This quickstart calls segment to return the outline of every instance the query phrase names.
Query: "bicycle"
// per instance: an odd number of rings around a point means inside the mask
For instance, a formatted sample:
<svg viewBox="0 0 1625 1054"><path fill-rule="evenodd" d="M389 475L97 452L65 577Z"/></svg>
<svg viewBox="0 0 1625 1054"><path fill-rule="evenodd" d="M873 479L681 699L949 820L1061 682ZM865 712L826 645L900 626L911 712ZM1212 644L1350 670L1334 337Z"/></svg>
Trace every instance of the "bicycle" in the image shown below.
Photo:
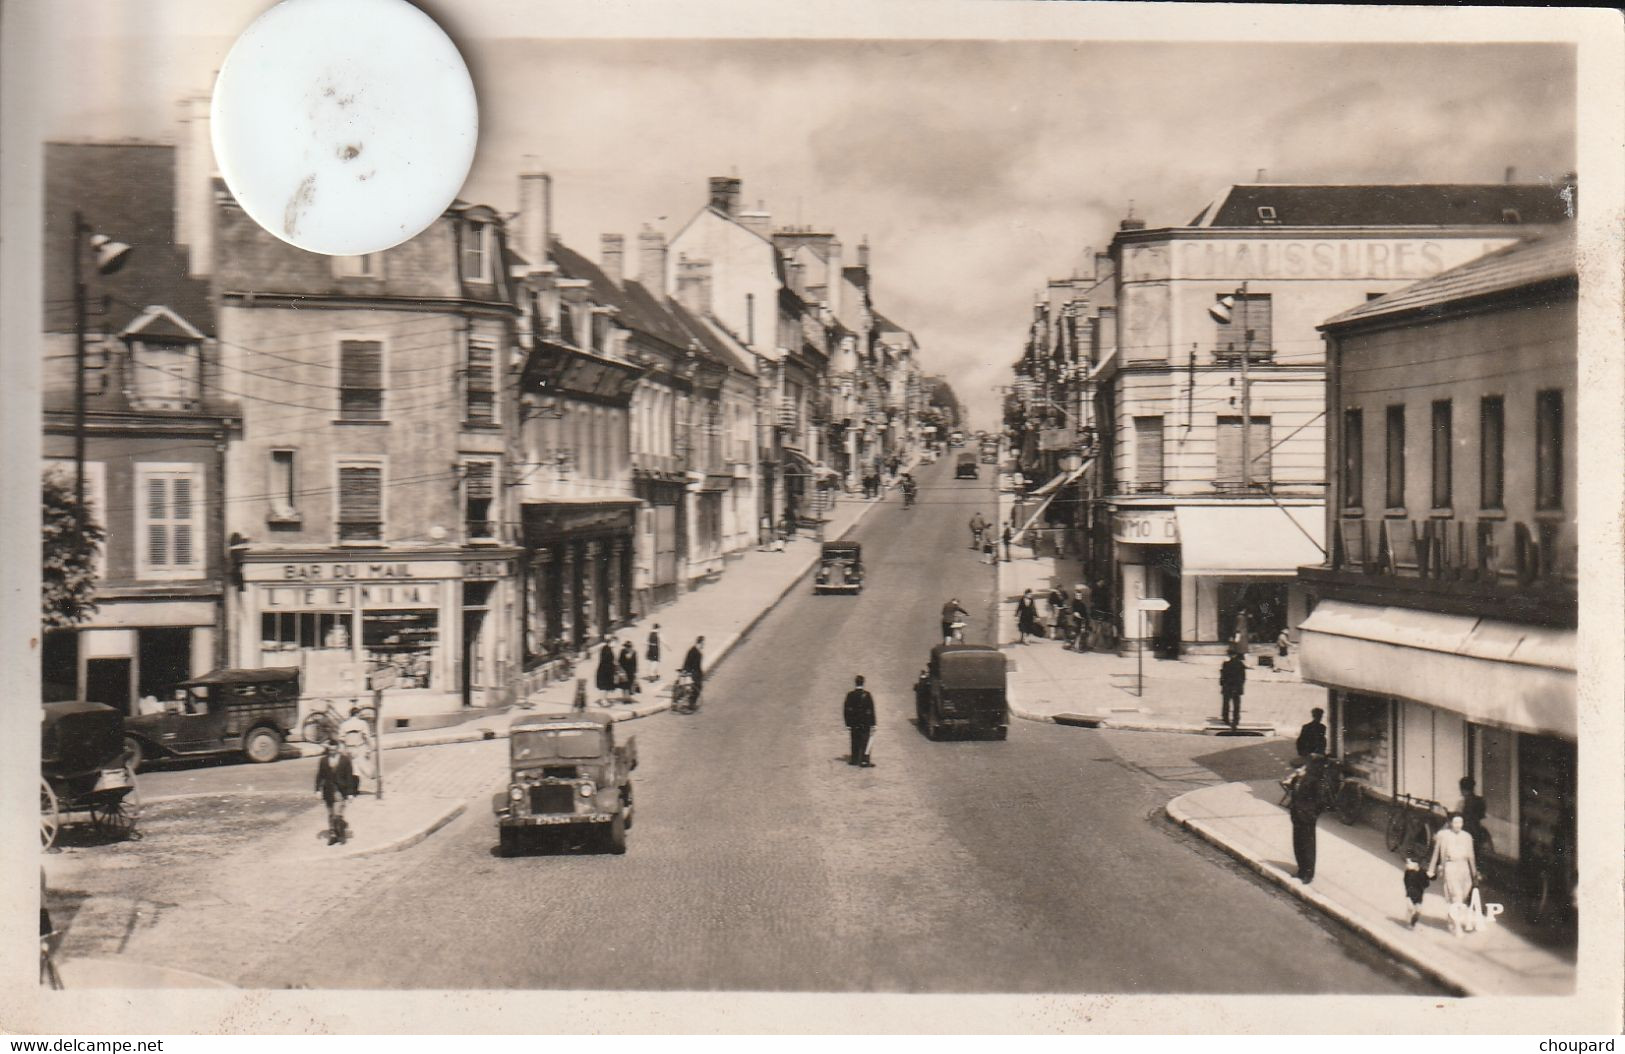
<svg viewBox="0 0 1625 1054"><path fill-rule="evenodd" d="M1327 758L1321 776L1319 795L1322 808L1333 812L1344 825L1352 826L1358 823L1364 811L1366 799L1365 788L1356 779L1357 771L1341 759ZM1283 794L1279 804L1284 807L1289 804L1292 792L1291 777L1281 781Z"/></svg>
<svg viewBox="0 0 1625 1054"><path fill-rule="evenodd" d="M673 702L671 708L674 713L693 714L700 706L701 689L696 683L691 671L681 669L673 686L672 693Z"/></svg>
<svg viewBox="0 0 1625 1054"><path fill-rule="evenodd" d="M1389 850L1424 861L1430 850L1434 833L1443 824L1445 811L1439 802L1403 794L1395 796L1385 833L1385 844Z"/></svg>
<svg viewBox="0 0 1625 1054"><path fill-rule="evenodd" d="M956 621L950 624L950 631L944 642L946 644L965 644L964 631L966 623L963 621Z"/></svg>

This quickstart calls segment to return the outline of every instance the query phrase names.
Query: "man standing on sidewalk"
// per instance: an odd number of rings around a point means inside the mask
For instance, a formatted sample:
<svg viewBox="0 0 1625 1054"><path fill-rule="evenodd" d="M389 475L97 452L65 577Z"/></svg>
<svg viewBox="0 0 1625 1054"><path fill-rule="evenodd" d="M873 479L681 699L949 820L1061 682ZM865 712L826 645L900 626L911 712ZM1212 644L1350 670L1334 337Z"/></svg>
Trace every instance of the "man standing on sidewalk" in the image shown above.
<svg viewBox="0 0 1625 1054"><path fill-rule="evenodd" d="M1007 524L1004 528L1002 534L1002 541L1004 549L1004 558L1006 562L1011 562L1011 545L1013 538L1013 531L1011 526Z"/></svg>
<svg viewBox="0 0 1625 1054"><path fill-rule="evenodd" d="M843 707L844 722L850 733L850 745L849 764L864 767L874 767L868 756L870 738L876 722L875 704L872 695L864 688L865 681L863 675L857 675L853 689L846 695Z"/></svg>
<svg viewBox="0 0 1625 1054"><path fill-rule="evenodd" d="M1233 731L1238 727L1246 677L1245 663L1240 655L1231 654L1221 666L1220 675L1220 683L1222 699L1221 721Z"/></svg>
<svg viewBox="0 0 1625 1054"><path fill-rule="evenodd" d="M1316 866L1316 828L1321 809L1320 785L1326 758L1319 756L1311 759L1292 779L1290 787L1289 815L1291 820L1293 848L1297 871L1294 876L1306 885L1312 882Z"/></svg>
<svg viewBox="0 0 1625 1054"><path fill-rule="evenodd" d="M1302 726L1295 745L1297 755L1303 758L1326 754L1328 745L1327 729L1322 720L1324 713L1323 708L1312 708L1310 721Z"/></svg>

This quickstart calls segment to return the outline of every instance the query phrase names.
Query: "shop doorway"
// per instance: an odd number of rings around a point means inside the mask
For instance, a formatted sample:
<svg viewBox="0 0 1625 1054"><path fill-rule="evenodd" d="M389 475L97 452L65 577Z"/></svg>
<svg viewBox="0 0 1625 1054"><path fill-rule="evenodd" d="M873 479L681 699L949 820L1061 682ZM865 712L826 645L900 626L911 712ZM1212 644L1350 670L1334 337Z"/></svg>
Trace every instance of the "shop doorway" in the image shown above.
<svg viewBox="0 0 1625 1054"><path fill-rule="evenodd" d="M86 682L85 701L103 703L116 708L128 716L132 713L131 694L132 658L93 658L86 661Z"/></svg>
<svg viewBox="0 0 1625 1054"><path fill-rule="evenodd" d="M1218 630L1222 641L1232 640L1240 625L1238 618L1245 616L1250 643L1272 643L1288 625L1288 585L1284 582L1219 583L1219 615Z"/></svg>
<svg viewBox="0 0 1625 1054"><path fill-rule="evenodd" d="M1150 556L1147 572L1149 580L1147 592L1149 596L1160 596L1168 602L1168 608L1159 614L1152 642L1153 655L1163 658L1177 658L1181 652L1182 623L1181 568L1179 549L1174 546L1153 546L1148 548Z"/></svg>
<svg viewBox="0 0 1625 1054"><path fill-rule="evenodd" d="M494 583L464 583L463 589L462 666L461 673L460 696L461 705L466 708L474 705L476 692L482 692L486 686L484 632Z"/></svg>
<svg viewBox="0 0 1625 1054"><path fill-rule="evenodd" d="M186 628L162 628L137 630L138 643L137 696L164 698L176 684L188 680L192 674L191 655L191 630Z"/></svg>

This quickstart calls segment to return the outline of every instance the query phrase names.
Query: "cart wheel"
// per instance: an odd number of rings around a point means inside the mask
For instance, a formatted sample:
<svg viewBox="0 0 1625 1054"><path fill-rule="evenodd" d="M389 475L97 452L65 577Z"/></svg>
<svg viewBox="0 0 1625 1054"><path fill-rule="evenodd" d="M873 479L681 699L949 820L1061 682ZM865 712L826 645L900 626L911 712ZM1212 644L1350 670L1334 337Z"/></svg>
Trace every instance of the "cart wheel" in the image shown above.
<svg viewBox="0 0 1625 1054"><path fill-rule="evenodd" d="M139 740L132 736L126 735L124 739L124 759L126 766L132 774L138 771L145 759L143 746Z"/></svg>
<svg viewBox="0 0 1625 1054"><path fill-rule="evenodd" d="M58 798L48 782L42 778L40 784L41 830L42 849L48 849L53 846L60 828L60 815Z"/></svg>
<svg viewBox="0 0 1625 1054"><path fill-rule="evenodd" d="M135 816L127 810L123 800L93 806L90 811L92 820L101 833L109 837L122 839L130 836L135 830Z"/></svg>

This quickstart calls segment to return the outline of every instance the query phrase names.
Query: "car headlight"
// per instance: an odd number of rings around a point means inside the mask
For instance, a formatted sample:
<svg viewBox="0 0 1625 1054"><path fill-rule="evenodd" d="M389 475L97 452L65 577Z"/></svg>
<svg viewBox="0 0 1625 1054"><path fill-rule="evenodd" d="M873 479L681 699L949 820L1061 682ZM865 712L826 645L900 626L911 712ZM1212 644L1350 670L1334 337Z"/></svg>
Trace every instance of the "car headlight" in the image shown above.
<svg viewBox="0 0 1625 1054"><path fill-rule="evenodd" d="M592 798L596 793L597 789L594 783L587 781L579 785L579 793L582 798Z"/></svg>
<svg viewBox="0 0 1625 1054"><path fill-rule="evenodd" d="M523 787L515 785L510 787L509 794L510 800L517 802L521 801L524 795Z"/></svg>

